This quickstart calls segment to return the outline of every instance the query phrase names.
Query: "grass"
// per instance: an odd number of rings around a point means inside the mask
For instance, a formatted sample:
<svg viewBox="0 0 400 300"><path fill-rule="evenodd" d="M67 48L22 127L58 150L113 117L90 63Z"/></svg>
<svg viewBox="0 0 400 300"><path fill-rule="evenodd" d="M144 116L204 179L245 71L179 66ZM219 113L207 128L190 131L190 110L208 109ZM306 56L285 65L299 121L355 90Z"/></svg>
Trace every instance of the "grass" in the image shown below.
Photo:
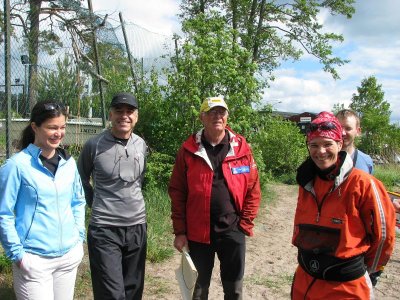
<svg viewBox="0 0 400 300"><path fill-rule="evenodd" d="M281 289L283 285L284 286L291 285L293 278L293 274L280 274L282 275L266 276L255 276L249 277L245 279L245 282L249 282L251 284L264 286L271 289Z"/></svg>
<svg viewBox="0 0 400 300"><path fill-rule="evenodd" d="M167 294L171 292L171 290L167 283L166 283L164 279L156 276L151 276L147 274L145 276L145 283L148 294L153 295L163 295Z"/></svg>
<svg viewBox="0 0 400 300"><path fill-rule="evenodd" d="M400 192L400 164L386 164L384 165L375 165L374 172L374 176L383 182L387 190L396 192Z"/></svg>
<svg viewBox="0 0 400 300"><path fill-rule="evenodd" d="M147 260L153 263L156 262L160 262L164 261L172 256L174 252L172 245L173 243L172 226L170 216L170 200L165 188L164 190L155 188L151 188L145 191L144 195L146 203L146 211L148 224L147 237L148 248L147 255Z"/></svg>

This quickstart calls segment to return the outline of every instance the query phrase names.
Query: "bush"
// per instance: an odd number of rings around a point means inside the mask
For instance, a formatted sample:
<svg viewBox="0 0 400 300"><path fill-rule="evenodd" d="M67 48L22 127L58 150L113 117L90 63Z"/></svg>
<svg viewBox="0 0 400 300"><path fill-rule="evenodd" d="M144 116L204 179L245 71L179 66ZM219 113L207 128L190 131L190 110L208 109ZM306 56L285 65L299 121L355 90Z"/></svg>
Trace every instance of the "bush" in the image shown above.
<svg viewBox="0 0 400 300"><path fill-rule="evenodd" d="M289 174L294 174L300 164L304 161L308 154L305 144L305 140L304 136L300 131L296 124L292 123L292 122L273 117L265 120L263 126L258 130L253 139L257 146L262 152L262 156L266 167L266 171L270 171L273 177L278 177Z"/></svg>
<svg viewBox="0 0 400 300"><path fill-rule="evenodd" d="M260 147L259 146L258 148L256 143L256 147L252 147L252 151L254 159L256 162L259 175L260 184L261 188L264 188L266 183L270 181L272 176L270 172L265 172L266 166L264 160L262 151Z"/></svg>
<svg viewBox="0 0 400 300"><path fill-rule="evenodd" d="M145 185L144 189L162 188L166 188L168 184L172 171L175 160L175 158L169 155L157 152L153 152L148 156L147 161L146 171L145 178Z"/></svg>

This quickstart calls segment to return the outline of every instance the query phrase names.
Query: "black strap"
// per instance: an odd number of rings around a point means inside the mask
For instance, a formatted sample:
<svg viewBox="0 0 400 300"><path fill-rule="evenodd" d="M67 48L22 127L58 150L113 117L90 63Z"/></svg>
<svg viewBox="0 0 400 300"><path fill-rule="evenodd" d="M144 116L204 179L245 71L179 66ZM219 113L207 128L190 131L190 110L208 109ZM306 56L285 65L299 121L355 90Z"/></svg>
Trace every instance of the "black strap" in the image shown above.
<svg viewBox="0 0 400 300"><path fill-rule="evenodd" d="M366 268L364 262L364 256L362 255L347 259L342 259L329 255L317 254L307 251L300 250L298 253L298 261L301 267L310 275L315 278L325 280L343 282L354 280L364 275L366 271Z"/></svg>

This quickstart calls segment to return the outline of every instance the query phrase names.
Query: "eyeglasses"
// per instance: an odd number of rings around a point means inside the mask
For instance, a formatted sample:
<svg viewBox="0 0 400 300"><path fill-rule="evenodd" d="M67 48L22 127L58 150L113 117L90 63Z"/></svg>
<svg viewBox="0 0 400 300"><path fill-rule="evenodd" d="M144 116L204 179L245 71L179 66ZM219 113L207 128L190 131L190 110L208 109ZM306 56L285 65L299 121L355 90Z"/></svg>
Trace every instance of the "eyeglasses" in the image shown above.
<svg viewBox="0 0 400 300"><path fill-rule="evenodd" d="M57 103L45 103L44 105L44 109L47 111L57 110L61 110L64 109L64 106Z"/></svg>
<svg viewBox="0 0 400 300"><path fill-rule="evenodd" d="M228 114L228 111L224 109L220 109L222 110L210 110L206 112L207 115L212 116L216 116L218 115L224 117Z"/></svg>
<svg viewBox="0 0 400 300"><path fill-rule="evenodd" d="M311 123L308 127L306 131L307 134L315 131L319 129L322 130L326 131L336 129L336 125L333 123L329 121L325 122L323 122L318 124L314 123Z"/></svg>

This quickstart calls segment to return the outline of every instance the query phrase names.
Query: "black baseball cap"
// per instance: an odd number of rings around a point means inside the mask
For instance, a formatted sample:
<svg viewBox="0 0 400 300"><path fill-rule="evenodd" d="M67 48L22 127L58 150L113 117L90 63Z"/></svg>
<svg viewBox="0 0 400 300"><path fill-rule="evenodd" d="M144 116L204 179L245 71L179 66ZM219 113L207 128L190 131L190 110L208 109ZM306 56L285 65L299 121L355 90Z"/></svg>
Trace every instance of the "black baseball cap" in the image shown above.
<svg viewBox="0 0 400 300"><path fill-rule="evenodd" d="M112 99L111 103L111 107L114 107L120 104L125 104L138 108L138 103L136 99L132 94L124 92L123 92L115 95L114 96Z"/></svg>

